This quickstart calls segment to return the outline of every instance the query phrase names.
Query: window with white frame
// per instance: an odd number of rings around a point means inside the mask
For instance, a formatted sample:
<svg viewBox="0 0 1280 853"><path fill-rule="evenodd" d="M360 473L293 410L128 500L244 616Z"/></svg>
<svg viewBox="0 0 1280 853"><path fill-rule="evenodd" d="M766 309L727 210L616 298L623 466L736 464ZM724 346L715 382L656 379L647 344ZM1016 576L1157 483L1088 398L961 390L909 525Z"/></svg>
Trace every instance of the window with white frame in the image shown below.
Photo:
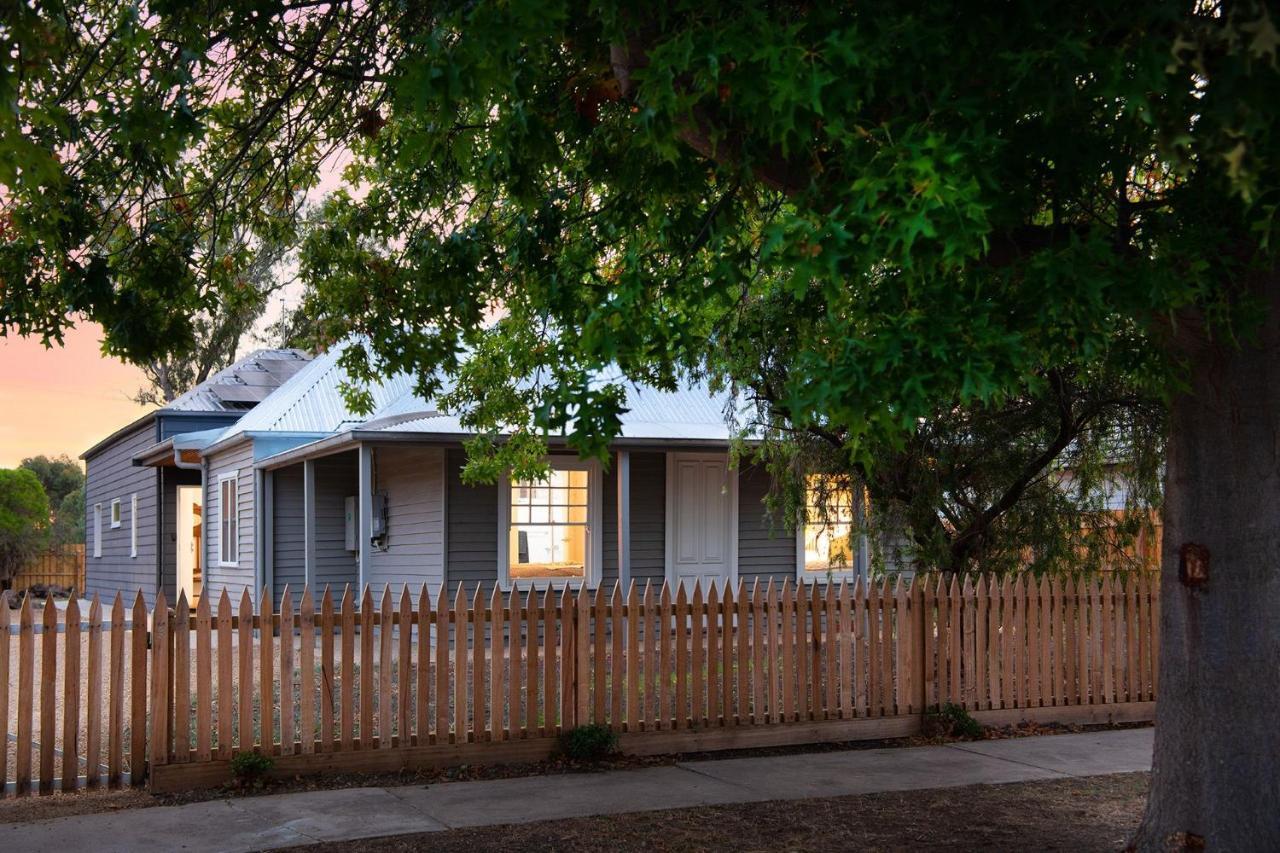
<svg viewBox="0 0 1280 853"><path fill-rule="evenodd" d="M819 475L810 475L806 485L805 522L798 534L797 557L799 578L821 579L827 577L849 576L856 572L858 549L855 515L855 491L847 485Z"/></svg>
<svg viewBox="0 0 1280 853"><path fill-rule="evenodd" d="M131 495L130 510L130 530L131 536L130 557L135 559L138 555L138 526L137 522L138 502L138 497L136 493Z"/></svg>
<svg viewBox="0 0 1280 853"><path fill-rule="evenodd" d="M595 582L599 566L600 539L596 533L600 508L600 469L595 462L552 458L546 480L507 480L502 487L500 517L507 528L501 542L499 555L501 580L506 585L533 582Z"/></svg>
<svg viewBox="0 0 1280 853"><path fill-rule="evenodd" d="M110 507L110 525L112 529L119 528L122 523L122 512L120 499L112 499Z"/></svg>
<svg viewBox="0 0 1280 853"><path fill-rule="evenodd" d="M93 539L93 557L102 557L102 504L97 502L94 506Z"/></svg>
<svg viewBox="0 0 1280 853"><path fill-rule="evenodd" d="M235 566L238 561L238 500L237 477L232 474L219 479L219 507L218 511L219 525L219 564Z"/></svg>

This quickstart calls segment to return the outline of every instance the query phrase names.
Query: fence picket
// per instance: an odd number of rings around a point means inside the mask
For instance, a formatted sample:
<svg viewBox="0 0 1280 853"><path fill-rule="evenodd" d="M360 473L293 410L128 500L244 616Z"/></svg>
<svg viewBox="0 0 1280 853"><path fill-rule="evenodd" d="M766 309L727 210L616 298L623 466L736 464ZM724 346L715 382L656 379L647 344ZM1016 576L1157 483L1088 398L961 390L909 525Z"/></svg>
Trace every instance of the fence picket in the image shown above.
<svg viewBox="0 0 1280 853"><path fill-rule="evenodd" d="M575 666L572 670L572 676L575 684L573 725L580 725L588 722L591 709L590 702L591 668L590 599L588 589L583 585L579 590L575 604L573 619L574 632L573 643Z"/></svg>
<svg viewBox="0 0 1280 853"><path fill-rule="evenodd" d="M408 583L401 586L400 602L397 618L398 663L396 677L397 703L397 718L394 745L399 746L411 746L414 741L412 730L411 714L414 691L413 648L413 605Z"/></svg>
<svg viewBox="0 0 1280 853"><path fill-rule="evenodd" d="M495 584L491 594L489 609L489 657L490 689L489 702L490 724L487 739L497 741L503 738L503 705L504 701L503 680L505 676L504 667L504 638L505 628L503 595Z"/></svg>
<svg viewBox="0 0 1280 853"><path fill-rule="evenodd" d="M169 704L169 667L171 643L170 618L163 590L157 593L155 609L152 614L151 673L151 684L150 707L152 711L150 722L150 758L153 766L167 764L169 757L169 716L166 709Z"/></svg>
<svg viewBox="0 0 1280 853"><path fill-rule="evenodd" d="M765 609L767 640L765 651L767 659L766 666L766 722L779 723L784 721L781 701L779 619L780 606L777 589L771 577L766 586L765 597Z"/></svg>
<svg viewBox="0 0 1280 853"><path fill-rule="evenodd" d="M560 645L560 624L556 612L556 603L552 591L549 586L544 592L542 600L543 644L541 650L543 703L542 712L542 723L538 728L543 736L548 736L557 731L558 727L556 712L558 705L558 689L559 679L557 675L558 664L557 656ZM529 727L534 728L532 718Z"/></svg>
<svg viewBox="0 0 1280 853"><path fill-rule="evenodd" d="M689 688L689 639L691 618L686 585L682 583L677 586L674 608L674 618L675 672L674 695L675 708L673 728L688 728L694 715L689 712L688 700Z"/></svg>
<svg viewBox="0 0 1280 853"><path fill-rule="evenodd" d="M102 780L102 756L101 752L103 679L102 668L102 610L99 597L95 592L89 610L86 668L87 672L85 761L87 787L92 788L100 787ZM8 608L4 607L4 615L0 620L0 660L8 662L7 639ZM6 716L8 711L7 680L0 688L0 729L8 731ZM0 778L5 778L4 760L0 758Z"/></svg>
<svg viewBox="0 0 1280 853"><path fill-rule="evenodd" d="M719 614L719 591L713 583L707 590L707 601L704 620L703 587L700 580L694 580L694 591L690 604L690 638L689 669L692 675L689 685L690 716L695 726L708 725L718 725L721 700L719 689L721 682L717 676L719 661L717 637ZM703 644L704 621L707 641ZM703 695L704 685L708 695Z"/></svg>
<svg viewBox="0 0 1280 853"><path fill-rule="evenodd" d="M140 590L136 595L132 611L130 666L131 672L131 705L129 765L131 785L140 787L145 780L147 744L147 714L148 614L143 596Z"/></svg>
<svg viewBox="0 0 1280 853"><path fill-rule="evenodd" d="M450 629L450 614L447 597L447 584L442 583L438 591L433 615L435 630L435 701L436 705L434 742L440 744L451 742L450 721L449 669Z"/></svg>
<svg viewBox="0 0 1280 853"><path fill-rule="evenodd" d="M18 647L19 651L19 670L15 754L16 793L20 797L29 795L32 780L33 726L35 678L34 665L34 614L30 594L24 594L20 606Z"/></svg>
<svg viewBox="0 0 1280 853"><path fill-rule="evenodd" d="M346 584L341 601L340 624L341 637L340 658L340 683L339 720L340 734L339 747L343 752L355 749L355 718L356 714L355 699L355 651L356 617L353 591L350 585Z"/></svg>
<svg viewBox="0 0 1280 853"><path fill-rule="evenodd" d="M61 788L65 793L76 790L79 771L79 701L81 681L80 668L81 636L81 624L78 601L75 597L71 597L64 612L65 633L64 638L63 718L62 739Z"/></svg>
<svg viewBox="0 0 1280 853"><path fill-rule="evenodd" d="M196 652L195 661L196 683L196 724L194 761L209 762L212 757L212 711L213 705L212 684L213 658L212 633L213 621L208 595L202 595L197 605L195 617Z"/></svg>
<svg viewBox="0 0 1280 853"><path fill-rule="evenodd" d="M377 734L374 740L374 746L381 748L389 748L394 745L393 726L395 703L393 694L394 654L394 613L390 585L384 583L380 607L375 615L377 624L378 672L378 688L375 695L377 714Z"/></svg>
<svg viewBox="0 0 1280 853"><path fill-rule="evenodd" d="M521 715L522 693L532 689L536 692L536 685L528 684L523 692L521 682L524 667L523 656L524 642L523 625L526 620L522 617L521 599L517 590L513 589L509 596L509 655L507 684L508 692L507 703L508 723L503 737L510 739L516 738L521 730L520 719Z"/></svg>
<svg viewBox="0 0 1280 853"><path fill-rule="evenodd" d="M987 574L980 574L974 588L974 660L973 679L974 708L984 710L991 707L988 686L989 663L988 658L988 597Z"/></svg>
<svg viewBox="0 0 1280 853"><path fill-rule="evenodd" d="M359 628L359 675L357 680L359 692L359 711L356 744L359 749L370 749L377 745L374 731L375 725L375 695L374 688L375 678L375 619L376 615L371 590L367 584L363 588L357 615Z"/></svg>
<svg viewBox="0 0 1280 853"><path fill-rule="evenodd" d="M781 623L781 640L782 656L781 673L782 705L783 711L782 722L792 722L796 720L795 678L794 617L794 601L790 578L785 578L782 583L779 616Z"/></svg>
<svg viewBox="0 0 1280 853"><path fill-rule="evenodd" d="M259 683L259 698L258 702L260 725L257 742L263 755L276 755L274 686L275 688L274 666L275 652L272 598L271 589L264 587L259 597L258 619Z"/></svg>
<svg viewBox="0 0 1280 853"><path fill-rule="evenodd" d="M122 596L117 591L112 608L110 627L110 640L108 720L108 787L117 788L122 784L124 727L124 711L123 692L125 665L125 611Z"/></svg>
<svg viewBox="0 0 1280 853"><path fill-rule="evenodd" d="M751 677L753 690L751 712L751 723L758 725L768 721L765 702L765 689L766 683L763 614L764 599L758 577L753 582L750 601L751 621Z"/></svg>
<svg viewBox="0 0 1280 853"><path fill-rule="evenodd" d="M1026 706L1035 708L1040 705L1041 684L1040 679L1040 611L1037 585L1032 581L1025 586L1025 615L1027 664L1026 669L1027 693Z"/></svg>
<svg viewBox="0 0 1280 853"><path fill-rule="evenodd" d="M453 653L451 662L453 674L453 701L452 742L463 743L468 741L467 658L469 613L467 607L463 585L459 583L450 617L453 628Z"/></svg>
<svg viewBox="0 0 1280 853"><path fill-rule="evenodd" d="M294 755L296 742L294 726L295 716L294 647L294 625L293 596L288 584L283 588L279 617L279 683L280 705L280 753L284 755Z"/></svg>
<svg viewBox="0 0 1280 853"><path fill-rule="evenodd" d="M302 754L313 754L316 747L316 711L317 705L315 677L315 606L312 588L308 585L302 589L298 615L299 637L299 739Z"/></svg>
<svg viewBox="0 0 1280 853"><path fill-rule="evenodd" d="M426 745L434 742L431 733L430 707L431 699L431 638L432 632L430 600L427 585L422 583L419 591L416 614L417 622L417 649L415 665L416 686L415 705L415 731L413 741L415 745Z"/></svg>
<svg viewBox="0 0 1280 853"><path fill-rule="evenodd" d="M625 707L624 732L638 732L641 715L639 707L641 680L641 650L639 644L639 601L635 583L633 579L629 584L625 602L626 636L623 657L625 665Z"/></svg>
<svg viewBox="0 0 1280 853"><path fill-rule="evenodd" d="M623 730L623 712L624 660L623 641L624 637L623 620L623 606L620 582L615 583L610 605L610 635L612 644L609 671L610 710L609 724L616 733Z"/></svg>
<svg viewBox="0 0 1280 853"><path fill-rule="evenodd" d="M485 688L485 672L486 613L482 597L481 587L478 583L472 597L468 615L471 626L470 662L472 679L470 702L470 723L467 740L472 741L483 741L486 729Z"/></svg>
<svg viewBox="0 0 1280 853"><path fill-rule="evenodd" d="M321 653L319 695L320 715L320 739L319 748L322 753L333 752L335 743L334 708L336 669L334 655L335 613L331 586L326 583L321 599Z"/></svg>
<svg viewBox="0 0 1280 853"><path fill-rule="evenodd" d="M190 625L191 615L186 596L185 590L180 590L174 613L173 630L172 686L173 698L173 740L172 757L175 762L184 763L191 759L191 698Z"/></svg>
<svg viewBox="0 0 1280 853"><path fill-rule="evenodd" d="M657 635L659 639L658 708L656 719L659 728L673 728L671 696L673 669L673 650L671 641L672 601L669 587L664 584L659 597L658 628Z"/></svg>
<svg viewBox="0 0 1280 853"><path fill-rule="evenodd" d="M238 683L238 735L237 752L251 752L254 745L253 702L254 665L253 660L253 611L249 592L246 588L242 593L238 614L237 637L239 650L237 675Z"/></svg>
<svg viewBox="0 0 1280 853"><path fill-rule="evenodd" d="M598 725L605 725L607 704L606 685L607 668L606 659L607 649L605 631L608 623L605 611L605 597L603 585L596 587L594 598L594 605L591 609L591 617L593 632L591 646L591 670L593 686L592 695L592 722Z"/></svg>
<svg viewBox="0 0 1280 853"><path fill-rule="evenodd" d="M721 683L721 709L719 713L712 713L713 725L718 720L719 724L725 726L732 725L736 714L733 641L734 635L735 594L731 584L726 582L723 586L723 593L720 604L721 608L719 623L721 627L720 647L721 663L720 667Z"/></svg>
<svg viewBox="0 0 1280 853"><path fill-rule="evenodd" d="M526 653L526 689L524 713L520 730L522 737L529 737L540 730L538 722L538 689L539 658L538 649L539 619L537 609L538 605L535 590L531 587L528 591L525 599Z"/></svg>
<svg viewBox="0 0 1280 853"><path fill-rule="evenodd" d="M655 625L655 601L652 581L647 581L641 602L641 622L643 633L643 656L641 688L641 725L643 730L650 731L657 729L657 710L658 693L656 680L658 676L657 659L657 637Z"/></svg>

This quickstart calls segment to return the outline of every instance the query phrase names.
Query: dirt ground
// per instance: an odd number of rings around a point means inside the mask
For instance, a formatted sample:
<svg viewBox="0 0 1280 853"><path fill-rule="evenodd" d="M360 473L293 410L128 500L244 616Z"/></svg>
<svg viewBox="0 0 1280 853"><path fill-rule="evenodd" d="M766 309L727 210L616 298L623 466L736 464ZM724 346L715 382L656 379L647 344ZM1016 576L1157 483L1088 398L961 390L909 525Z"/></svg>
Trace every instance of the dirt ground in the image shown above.
<svg viewBox="0 0 1280 853"><path fill-rule="evenodd" d="M1099 851L1122 850L1140 820L1149 781L1147 772L1089 778L892 793L802 801L781 801L663 811L491 827L306 847L308 853L430 851L437 853L485 851L690 851L872 851L883 850L950 851L958 850L1017 851L1036 850Z"/></svg>

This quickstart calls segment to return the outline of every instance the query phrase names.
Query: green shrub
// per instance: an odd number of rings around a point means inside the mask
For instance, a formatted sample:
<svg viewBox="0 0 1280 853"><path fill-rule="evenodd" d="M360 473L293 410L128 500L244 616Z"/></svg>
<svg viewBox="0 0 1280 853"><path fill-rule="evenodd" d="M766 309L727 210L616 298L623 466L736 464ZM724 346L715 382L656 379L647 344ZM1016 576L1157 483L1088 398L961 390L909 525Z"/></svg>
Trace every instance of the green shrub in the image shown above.
<svg viewBox="0 0 1280 853"><path fill-rule="evenodd" d="M230 764L234 779L242 786L247 787L260 785L264 780L266 775L275 764L271 757L257 753L249 752L241 752L232 757Z"/></svg>
<svg viewBox="0 0 1280 853"><path fill-rule="evenodd" d="M949 729L951 735L975 739L981 738L984 733L984 727L977 721L961 706L951 703L946 703L941 708L939 716Z"/></svg>
<svg viewBox="0 0 1280 853"><path fill-rule="evenodd" d="M600 761L617 750L618 740L617 736L609 727L598 724L588 724L578 726L561 734L560 743L562 752L571 759L578 761Z"/></svg>

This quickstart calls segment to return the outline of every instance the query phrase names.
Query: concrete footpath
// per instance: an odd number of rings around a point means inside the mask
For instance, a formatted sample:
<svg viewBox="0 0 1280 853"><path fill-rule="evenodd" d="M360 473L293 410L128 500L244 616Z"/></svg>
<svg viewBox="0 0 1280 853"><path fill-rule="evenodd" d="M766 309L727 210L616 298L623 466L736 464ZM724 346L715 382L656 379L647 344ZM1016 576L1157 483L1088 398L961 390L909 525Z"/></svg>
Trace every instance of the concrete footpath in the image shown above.
<svg viewBox="0 0 1280 853"><path fill-rule="evenodd" d="M0 827L4 850L61 853L72 851L249 851L312 843L574 817L709 805L824 797L981 784L1007 783L1150 770L1153 729L1127 730L927 746L698 761L662 767L499 780L309 792L253 797L71 817Z"/></svg>

